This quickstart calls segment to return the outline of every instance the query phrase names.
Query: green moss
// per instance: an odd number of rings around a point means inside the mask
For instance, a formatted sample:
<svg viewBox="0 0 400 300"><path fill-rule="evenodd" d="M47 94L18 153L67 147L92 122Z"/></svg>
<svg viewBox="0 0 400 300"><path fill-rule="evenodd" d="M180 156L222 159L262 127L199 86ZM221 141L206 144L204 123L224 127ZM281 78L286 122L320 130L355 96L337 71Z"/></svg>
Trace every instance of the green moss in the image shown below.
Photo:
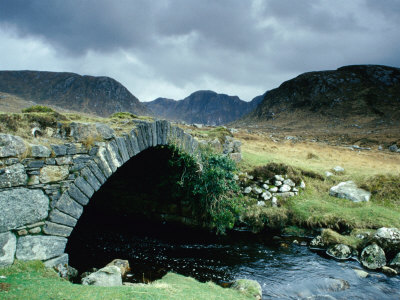
<svg viewBox="0 0 400 300"><path fill-rule="evenodd" d="M363 240L354 236L346 235L342 235L330 229L324 229L321 235L323 243L328 246L338 244L344 244L349 246L355 249L361 249L364 245L365 244Z"/></svg>
<svg viewBox="0 0 400 300"><path fill-rule="evenodd" d="M0 299L88 299L92 300L101 299L170 299L174 300L187 299L229 299L236 300L253 299L234 290L232 289L225 289L212 283L201 283L192 278L182 276L177 274L169 273L161 279L149 284L137 284L132 286L110 287L88 286L73 284L59 277L53 270L45 268L42 262L22 262L16 261L14 265L4 268L0 268L0 275L6 276L6 279L0 279L0 281L7 289L0 290Z"/></svg>
<svg viewBox="0 0 400 300"><path fill-rule="evenodd" d="M52 108L45 106L39 105L36 105L23 109L22 110L23 113L30 113L35 112L44 113L55 112Z"/></svg>
<svg viewBox="0 0 400 300"><path fill-rule="evenodd" d="M110 115L109 119L110 118L123 119L135 119L139 117L131 113L127 112L117 112Z"/></svg>

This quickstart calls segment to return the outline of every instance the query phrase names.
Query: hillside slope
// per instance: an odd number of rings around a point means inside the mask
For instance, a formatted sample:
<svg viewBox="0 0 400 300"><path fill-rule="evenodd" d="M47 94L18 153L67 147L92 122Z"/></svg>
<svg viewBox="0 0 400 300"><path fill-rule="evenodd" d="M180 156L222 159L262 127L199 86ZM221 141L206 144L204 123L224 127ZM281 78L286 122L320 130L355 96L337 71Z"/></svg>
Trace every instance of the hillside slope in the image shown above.
<svg viewBox="0 0 400 300"><path fill-rule="evenodd" d="M53 105L68 109L82 112L95 114L101 116L107 116L115 112L126 111L139 115L148 114L147 108L121 84L112 78L106 77L82 76L74 73L31 71L0 71L0 92L11 94L27 101L31 101L42 104Z"/></svg>
<svg viewBox="0 0 400 300"><path fill-rule="evenodd" d="M238 119L253 110L262 99L262 97L257 97L250 102L243 101L238 96L229 96L225 94L221 94L211 91L198 91L193 93L184 99L179 101L165 98L158 98L144 104L156 115L170 120L183 121L190 123L198 123L210 125L220 125L228 123Z"/></svg>
<svg viewBox="0 0 400 300"><path fill-rule="evenodd" d="M238 122L238 124L270 124L310 128L319 126L326 127L339 126L372 127L381 125L392 126L399 126L400 118L400 69L391 67L375 65L355 65L342 67L336 70L304 73L295 78L282 83L278 88L268 91L259 106L251 113Z"/></svg>

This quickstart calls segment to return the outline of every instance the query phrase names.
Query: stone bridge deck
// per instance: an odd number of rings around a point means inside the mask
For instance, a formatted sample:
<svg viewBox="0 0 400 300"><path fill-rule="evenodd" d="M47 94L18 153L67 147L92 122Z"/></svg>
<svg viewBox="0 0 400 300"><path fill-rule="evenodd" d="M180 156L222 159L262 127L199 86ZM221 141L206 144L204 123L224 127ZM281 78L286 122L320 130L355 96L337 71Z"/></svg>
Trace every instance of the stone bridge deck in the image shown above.
<svg viewBox="0 0 400 300"><path fill-rule="evenodd" d="M147 148L162 145L174 145L189 153L196 153L199 143L190 135L166 121L136 122L131 132L117 137L113 130L104 124L71 123L70 136L74 142L67 142L61 139L59 144L45 145L27 145L20 137L0 133L0 163L3 167L0 171L0 267L12 264L15 258L22 260L43 260L47 267L68 262L68 254L64 253L68 238L82 213L92 196L116 170L131 158ZM103 142L96 142L89 150L82 141L94 131L102 138Z"/></svg>

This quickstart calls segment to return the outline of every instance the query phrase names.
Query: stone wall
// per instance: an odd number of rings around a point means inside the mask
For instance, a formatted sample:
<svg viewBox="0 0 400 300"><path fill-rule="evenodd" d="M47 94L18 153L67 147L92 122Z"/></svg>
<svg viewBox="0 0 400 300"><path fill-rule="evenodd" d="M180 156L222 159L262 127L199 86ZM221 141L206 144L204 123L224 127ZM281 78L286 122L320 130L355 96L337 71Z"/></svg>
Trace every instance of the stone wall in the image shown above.
<svg viewBox="0 0 400 300"><path fill-rule="evenodd" d="M165 121L146 122L142 121L133 124L131 132L118 137L111 128L104 124L91 124L75 123L71 124L69 142L61 138L59 144L43 145L26 145L20 137L0 133L0 215L0 267L12 264L15 258L22 260L43 260L47 266L68 262L68 254L64 253L67 240L83 211L93 195L115 171L132 157L149 147L172 144L191 154L197 153L198 143L191 135ZM94 132L101 136L103 141L97 142L89 149L82 143L85 138Z"/></svg>

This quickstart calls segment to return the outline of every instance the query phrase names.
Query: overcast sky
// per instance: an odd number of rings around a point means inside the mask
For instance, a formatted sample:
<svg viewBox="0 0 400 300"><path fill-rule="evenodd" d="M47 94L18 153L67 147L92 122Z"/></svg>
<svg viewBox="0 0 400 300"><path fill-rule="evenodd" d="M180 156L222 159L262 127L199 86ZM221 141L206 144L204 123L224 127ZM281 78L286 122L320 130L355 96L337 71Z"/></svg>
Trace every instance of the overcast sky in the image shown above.
<svg viewBox="0 0 400 300"><path fill-rule="evenodd" d="M67 71L81 74L112 77L123 84L142 101L148 101L160 97L182 99L196 90L207 89L231 95L237 95L244 100L248 100L278 86L284 81L308 71L332 69L351 64L381 64L400 67L400 0L255 0L251 1L239 0L130 0L0 0L0 70L34 70Z"/></svg>

